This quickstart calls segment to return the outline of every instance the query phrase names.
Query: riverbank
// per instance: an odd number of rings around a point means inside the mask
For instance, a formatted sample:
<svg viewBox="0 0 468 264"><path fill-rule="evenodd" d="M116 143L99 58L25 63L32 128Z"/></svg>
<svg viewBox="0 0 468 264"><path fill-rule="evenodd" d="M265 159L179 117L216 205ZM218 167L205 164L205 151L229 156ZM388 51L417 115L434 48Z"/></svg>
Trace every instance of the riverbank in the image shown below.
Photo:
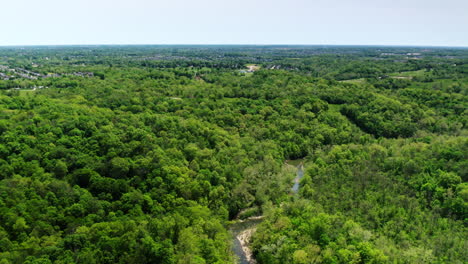
<svg viewBox="0 0 468 264"><path fill-rule="evenodd" d="M250 242L252 235L256 232L256 227L263 219L263 215L252 216L242 220L242 215L250 210L257 210L253 208L248 208L241 211L236 217L236 219L230 228L232 234L234 238L233 245L233 251L237 257L239 264L255 264L256 261L253 256L253 253L250 247ZM296 176L294 179L294 184L290 191L295 194L299 191L299 183L302 178L304 174L304 162L303 158L298 160L289 160L285 161L285 165L296 168Z"/></svg>
<svg viewBox="0 0 468 264"><path fill-rule="evenodd" d="M238 264L256 264L255 260L253 257L253 253L250 247L250 240L252 236L256 230L256 226L263 220L263 216L254 216L243 220L237 220L231 225L230 230L233 236L234 240L233 246L233 250L238 259Z"/></svg>

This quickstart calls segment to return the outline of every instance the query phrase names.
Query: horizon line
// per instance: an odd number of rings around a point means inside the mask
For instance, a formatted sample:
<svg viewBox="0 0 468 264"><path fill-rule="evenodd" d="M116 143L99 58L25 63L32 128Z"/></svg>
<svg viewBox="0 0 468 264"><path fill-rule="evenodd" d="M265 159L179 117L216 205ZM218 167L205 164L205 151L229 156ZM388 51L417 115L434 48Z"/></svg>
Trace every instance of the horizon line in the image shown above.
<svg viewBox="0 0 468 264"><path fill-rule="evenodd" d="M9 47L68 47L82 47L105 46L253 46L251 47L260 46L279 46L314 47L380 47L397 47L420 48L468 48L468 46L456 46L444 45L423 45L401 44L389 45L391 44L276 44L278 43L270 44L241 44L237 43L229 44L218 44L214 43L204 44L184 44L180 43L166 44L156 44L151 44L25 44L3 45L0 44L0 48Z"/></svg>

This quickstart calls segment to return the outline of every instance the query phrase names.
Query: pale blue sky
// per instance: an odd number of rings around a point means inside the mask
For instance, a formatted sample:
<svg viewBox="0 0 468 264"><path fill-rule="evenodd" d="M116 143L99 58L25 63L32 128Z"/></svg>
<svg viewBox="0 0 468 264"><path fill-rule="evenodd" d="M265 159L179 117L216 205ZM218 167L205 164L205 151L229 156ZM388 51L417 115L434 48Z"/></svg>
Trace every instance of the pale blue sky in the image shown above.
<svg viewBox="0 0 468 264"><path fill-rule="evenodd" d="M339 44L362 45L419 45L442 46L468 46L468 0L304 0L239 0L235 1L211 0L188 1L183 0L0 0L0 45L121 44Z"/></svg>

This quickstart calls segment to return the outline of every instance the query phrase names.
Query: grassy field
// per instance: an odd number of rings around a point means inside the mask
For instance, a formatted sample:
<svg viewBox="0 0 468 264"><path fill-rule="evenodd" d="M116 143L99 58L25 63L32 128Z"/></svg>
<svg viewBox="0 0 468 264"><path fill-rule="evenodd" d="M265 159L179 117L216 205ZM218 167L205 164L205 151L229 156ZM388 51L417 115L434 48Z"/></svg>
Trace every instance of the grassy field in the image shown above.
<svg viewBox="0 0 468 264"><path fill-rule="evenodd" d="M19 90L19 95L22 96L26 96L31 94L35 92L35 90Z"/></svg>
<svg viewBox="0 0 468 264"><path fill-rule="evenodd" d="M358 84L363 83L367 80L364 78L360 78L358 79L342 80L339 82L351 83Z"/></svg>
<svg viewBox="0 0 468 264"><path fill-rule="evenodd" d="M410 79L414 77L419 77L424 76L424 73L427 72L423 69L424 70L411 71L401 72L397 72L389 74L390 77L398 78L398 77L402 78L406 78Z"/></svg>

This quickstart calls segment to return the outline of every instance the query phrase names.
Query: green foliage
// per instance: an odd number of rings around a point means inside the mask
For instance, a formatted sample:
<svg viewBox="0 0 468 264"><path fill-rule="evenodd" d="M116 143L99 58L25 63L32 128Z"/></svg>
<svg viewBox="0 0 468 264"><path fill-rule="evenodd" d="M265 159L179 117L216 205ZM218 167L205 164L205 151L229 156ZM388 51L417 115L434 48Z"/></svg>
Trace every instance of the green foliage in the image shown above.
<svg viewBox="0 0 468 264"><path fill-rule="evenodd" d="M313 245L320 248L320 258L322 262L357 263L382 263L393 262L402 263L457 262L468 257L464 251L467 244L465 238L468 233L463 223L468 213L467 200L465 196L466 183L462 179L467 179L465 164L468 142L466 138L452 137L450 138L435 138L430 144L408 140L383 140L378 144L357 145L353 144L336 146L316 151L312 156L307 170L307 174L302 181L301 195L308 200L293 201L270 213L262 224L254 238L254 247L260 263L269 263L273 259L279 263L299 261L294 257L304 256L306 247Z"/></svg>
<svg viewBox="0 0 468 264"><path fill-rule="evenodd" d="M0 48L0 71L9 79L0 81L0 263L234 263L228 223L242 211L241 218L264 214L265 219L253 236L252 247L258 263L466 263L466 223L468 206L466 118L467 100L466 50L368 47L312 47L152 46L120 47L58 47ZM283 161L305 157L308 162L298 195L291 195L293 172ZM256 63L261 69L251 73L240 72L249 63ZM423 53L418 60L408 59L406 53ZM17 72L34 72L37 78L30 78Z"/></svg>

